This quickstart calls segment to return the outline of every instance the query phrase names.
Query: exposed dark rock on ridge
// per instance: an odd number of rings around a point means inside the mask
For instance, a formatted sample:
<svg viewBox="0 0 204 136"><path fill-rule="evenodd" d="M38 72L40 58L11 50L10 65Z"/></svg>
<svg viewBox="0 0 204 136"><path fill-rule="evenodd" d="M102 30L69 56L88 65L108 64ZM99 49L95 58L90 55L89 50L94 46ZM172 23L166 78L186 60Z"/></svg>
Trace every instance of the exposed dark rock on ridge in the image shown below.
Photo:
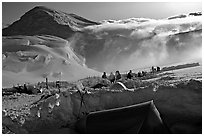
<svg viewBox="0 0 204 136"><path fill-rule="evenodd" d="M8 27L3 29L2 35L4 36L19 35L37 35L44 34L57 36L65 39L69 37L76 31L80 31L80 29L86 26L93 25L97 25L101 23L94 22L86 19L74 14L70 14L59 11L53 10L46 7L41 6L37 6L24 14L21 18L12 24Z"/></svg>

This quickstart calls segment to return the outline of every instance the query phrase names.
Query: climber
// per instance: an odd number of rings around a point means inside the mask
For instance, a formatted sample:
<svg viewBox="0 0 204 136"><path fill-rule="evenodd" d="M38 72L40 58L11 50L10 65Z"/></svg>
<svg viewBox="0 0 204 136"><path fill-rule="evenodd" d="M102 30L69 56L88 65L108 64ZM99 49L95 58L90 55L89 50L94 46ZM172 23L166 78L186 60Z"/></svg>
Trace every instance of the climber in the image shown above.
<svg viewBox="0 0 204 136"><path fill-rule="evenodd" d="M24 92L27 93L27 86L25 82L24 85Z"/></svg>
<svg viewBox="0 0 204 136"><path fill-rule="evenodd" d="M111 83L114 83L115 79L115 77L112 71L109 76L109 79Z"/></svg>
<svg viewBox="0 0 204 136"><path fill-rule="evenodd" d="M153 74L157 71L156 68L155 69L153 65L151 69Z"/></svg>
<svg viewBox="0 0 204 136"><path fill-rule="evenodd" d="M160 70L160 67L158 65L157 67L157 72L161 71Z"/></svg>
<svg viewBox="0 0 204 136"><path fill-rule="evenodd" d="M138 77L142 77L142 74L139 70L138 75Z"/></svg>
<svg viewBox="0 0 204 136"><path fill-rule="evenodd" d="M127 79L131 79L133 77L132 73L133 74L131 69L127 75Z"/></svg>
<svg viewBox="0 0 204 136"><path fill-rule="evenodd" d="M106 79L107 78L106 73L105 71L102 76L102 78Z"/></svg>
<svg viewBox="0 0 204 136"><path fill-rule="evenodd" d="M116 81L120 79L121 79L121 75L119 71L116 71L115 75Z"/></svg>
<svg viewBox="0 0 204 136"><path fill-rule="evenodd" d="M147 72L143 71L142 72L142 76L146 76Z"/></svg>

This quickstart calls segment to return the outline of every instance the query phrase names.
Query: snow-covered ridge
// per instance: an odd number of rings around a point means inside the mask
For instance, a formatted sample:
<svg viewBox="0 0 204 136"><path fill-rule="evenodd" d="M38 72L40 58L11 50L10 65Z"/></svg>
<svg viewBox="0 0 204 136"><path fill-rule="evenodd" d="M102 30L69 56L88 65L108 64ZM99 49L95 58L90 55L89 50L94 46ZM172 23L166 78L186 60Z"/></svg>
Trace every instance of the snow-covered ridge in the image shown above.
<svg viewBox="0 0 204 136"><path fill-rule="evenodd" d="M87 68L84 63L85 63L83 59L79 58L73 51L70 47L69 42L61 38L53 36L45 35L40 35L38 36L17 36L3 37L2 52L2 65L3 75L2 73L3 81L3 87L7 86L11 86L17 84L22 84L26 82L29 83L36 83L43 80L47 77L49 80L53 81L61 79L64 80L77 80L87 76L92 75L97 72Z"/></svg>

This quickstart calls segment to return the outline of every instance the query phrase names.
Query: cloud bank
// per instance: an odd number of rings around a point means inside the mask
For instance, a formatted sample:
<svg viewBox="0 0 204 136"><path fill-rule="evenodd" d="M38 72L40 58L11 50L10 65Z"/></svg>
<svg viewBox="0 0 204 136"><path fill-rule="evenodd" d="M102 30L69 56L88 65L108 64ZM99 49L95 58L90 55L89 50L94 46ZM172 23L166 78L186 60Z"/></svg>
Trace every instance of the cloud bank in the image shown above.
<svg viewBox="0 0 204 136"><path fill-rule="evenodd" d="M152 65L163 65L172 63L176 63L198 59L201 59L202 55L200 51L202 46L202 16L195 14L191 14L187 15L181 15L159 20L140 18L134 18L123 20L119 20L117 21L113 20L101 21L104 22L100 25L96 25L85 27L83 31L86 33L80 35L80 38L75 38L75 47L83 47L84 48L83 52L86 59L86 63L89 67L93 67L100 71L106 71L125 70L144 67L149 67ZM90 50L94 50L93 54Z"/></svg>

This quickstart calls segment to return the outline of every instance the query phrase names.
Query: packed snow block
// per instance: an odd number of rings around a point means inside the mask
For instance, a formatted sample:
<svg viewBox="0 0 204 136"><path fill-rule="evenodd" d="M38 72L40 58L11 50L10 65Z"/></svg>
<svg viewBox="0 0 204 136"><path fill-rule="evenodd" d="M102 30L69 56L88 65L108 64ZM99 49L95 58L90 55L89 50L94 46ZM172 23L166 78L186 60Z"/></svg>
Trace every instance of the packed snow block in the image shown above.
<svg viewBox="0 0 204 136"><path fill-rule="evenodd" d="M48 130L60 129L65 126L74 126L77 121L77 118L82 118L85 116L84 113L91 112L106 110L132 105L146 101L149 101L149 98L144 100L143 92L145 96L151 94L153 88L147 88L142 90L144 91L138 90L134 92L123 90L119 91L115 91L101 90L97 92L93 92L85 94L83 98L84 102L81 106L81 97L79 93L74 91L67 90L58 94L48 94L44 96L39 100L31 105L30 110L30 114L26 117L24 122L21 126L17 124L10 123L8 124L9 128L18 128L24 130L28 133L34 134L38 133L42 133ZM14 129L13 132L16 133L23 133Z"/></svg>
<svg viewBox="0 0 204 136"><path fill-rule="evenodd" d="M27 134L28 132L28 131L20 126L21 125L17 123L15 119L13 119L5 114L7 113L3 111L2 112L2 127L6 127L9 131L14 132L18 134Z"/></svg>
<svg viewBox="0 0 204 136"><path fill-rule="evenodd" d="M171 86L159 86L158 91L155 93L154 102L158 109L162 115L163 119L167 124L172 133L192 134L195 133L202 133L202 90L199 86L203 87L201 86L202 82L200 81L194 80L190 80L186 82L182 82L177 85Z"/></svg>
<svg viewBox="0 0 204 136"><path fill-rule="evenodd" d="M67 125L68 124L72 124L74 123L76 119L75 114L78 112L75 112L79 110L72 107L76 105L73 105L71 96L69 92L62 92L64 93L56 94L54 95L49 97L44 100L39 101L35 106L34 104L32 108L31 106L31 113L29 117L25 122L23 126L29 133L39 133L45 130L50 129L57 129ZM77 104L78 101L76 100L75 102L77 106L75 107L79 107Z"/></svg>
<svg viewBox="0 0 204 136"><path fill-rule="evenodd" d="M149 133L153 134L162 133L169 133L168 129L167 129L163 123L158 111L154 105L153 101L148 101L150 102L147 102L135 105L112 109L95 112L93 112L81 119L76 123L76 130L80 132L80 133L84 133L91 134L89 133L102 134L110 134L131 133L145 133L145 134Z"/></svg>

